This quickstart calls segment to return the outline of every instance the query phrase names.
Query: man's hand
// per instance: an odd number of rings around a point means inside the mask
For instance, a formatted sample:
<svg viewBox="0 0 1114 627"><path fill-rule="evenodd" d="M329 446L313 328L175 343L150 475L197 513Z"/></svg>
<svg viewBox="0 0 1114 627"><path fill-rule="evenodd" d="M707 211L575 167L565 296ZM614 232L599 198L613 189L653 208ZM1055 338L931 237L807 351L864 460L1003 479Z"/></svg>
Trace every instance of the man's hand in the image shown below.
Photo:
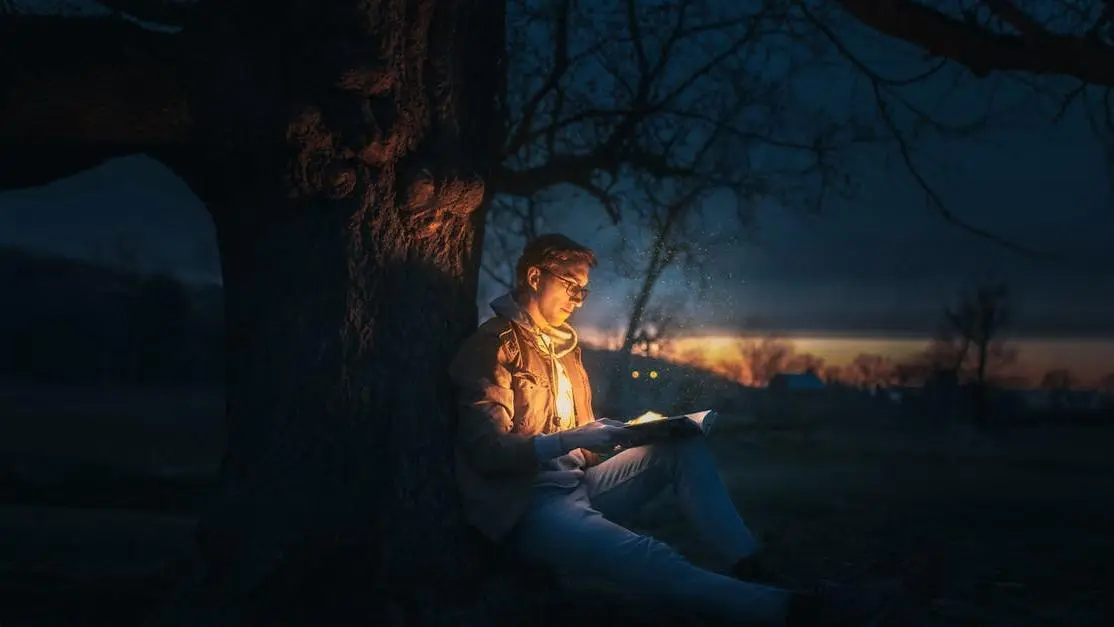
<svg viewBox="0 0 1114 627"><path fill-rule="evenodd" d="M609 453L618 446L629 447L632 441L631 435L622 422L604 418L594 421L573 429L561 432L560 437L565 448L569 450L581 448L598 453Z"/></svg>

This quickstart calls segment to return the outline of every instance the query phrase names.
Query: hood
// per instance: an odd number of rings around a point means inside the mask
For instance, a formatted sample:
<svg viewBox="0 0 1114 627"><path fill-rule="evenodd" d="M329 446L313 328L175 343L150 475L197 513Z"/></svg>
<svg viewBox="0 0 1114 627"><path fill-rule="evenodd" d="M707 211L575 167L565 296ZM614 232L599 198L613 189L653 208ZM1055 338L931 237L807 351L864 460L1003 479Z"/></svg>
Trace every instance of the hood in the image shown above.
<svg viewBox="0 0 1114 627"><path fill-rule="evenodd" d="M492 301L490 305L497 315L507 319L522 327L539 339L538 344L543 351L550 352L557 358L565 356L577 346L578 337L575 331L569 324L565 323L546 332L542 332L534 323L527 312L520 306L514 298L513 293L508 292ZM541 336L546 336L549 341L549 345L541 340ZM552 345L552 351L548 346Z"/></svg>

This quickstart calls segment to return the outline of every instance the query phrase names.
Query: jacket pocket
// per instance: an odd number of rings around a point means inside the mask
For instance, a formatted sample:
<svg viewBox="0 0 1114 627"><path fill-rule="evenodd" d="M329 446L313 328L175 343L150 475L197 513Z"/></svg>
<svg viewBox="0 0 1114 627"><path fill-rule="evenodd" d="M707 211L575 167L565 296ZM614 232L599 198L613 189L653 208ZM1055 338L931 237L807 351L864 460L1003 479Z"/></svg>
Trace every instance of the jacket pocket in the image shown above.
<svg viewBox="0 0 1114 627"><path fill-rule="evenodd" d="M548 382L534 373L526 370L522 370L512 374L511 388L514 394L514 427L516 432L532 435L542 431L547 417L551 394Z"/></svg>

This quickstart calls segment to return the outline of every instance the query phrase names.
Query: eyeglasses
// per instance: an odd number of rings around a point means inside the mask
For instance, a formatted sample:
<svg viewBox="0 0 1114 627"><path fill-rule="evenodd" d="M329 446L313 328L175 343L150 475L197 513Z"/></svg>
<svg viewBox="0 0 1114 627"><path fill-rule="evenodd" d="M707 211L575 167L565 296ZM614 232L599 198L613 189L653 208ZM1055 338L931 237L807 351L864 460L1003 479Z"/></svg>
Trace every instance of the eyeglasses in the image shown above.
<svg viewBox="0 0 1114 627"><path fill-rule="evenodd" d="M553 276L565 284L566 293L569 297L583 301L587 298L590 292L588 288L583 287L573 280L567 277L563 276L542 265L541 270Z"/></svg>

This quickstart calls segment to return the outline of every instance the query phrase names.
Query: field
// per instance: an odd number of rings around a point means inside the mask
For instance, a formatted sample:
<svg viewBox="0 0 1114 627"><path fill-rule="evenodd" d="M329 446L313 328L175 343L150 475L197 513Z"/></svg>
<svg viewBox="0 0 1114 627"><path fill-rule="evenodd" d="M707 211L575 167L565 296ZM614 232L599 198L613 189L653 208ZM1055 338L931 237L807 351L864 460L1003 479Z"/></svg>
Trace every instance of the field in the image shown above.
<svg viewBox="0 0 1114 627"><path fill-rule="evenodd" d="M918 624L1089 627L1113 617L1110 591L1114 591L1114 430L1097 427L1030 428L982 434L960 427L864 418L820 425L806 421L762 427L739 416L724 416L712 437L723 475L746 519L765 541L787 584L825 578L850 582L897 572L910 557L929 555L941 567L933 600L924 607ZM220 396L204 389L146 391L0 387L0 626L123 624L129 616L104 609L190 552L191 513L220 457ZM698 562L705 559L667 499L650 504L637 526L677 545ZM168 501L160 487L173 480L181 499Z"/></svg>

